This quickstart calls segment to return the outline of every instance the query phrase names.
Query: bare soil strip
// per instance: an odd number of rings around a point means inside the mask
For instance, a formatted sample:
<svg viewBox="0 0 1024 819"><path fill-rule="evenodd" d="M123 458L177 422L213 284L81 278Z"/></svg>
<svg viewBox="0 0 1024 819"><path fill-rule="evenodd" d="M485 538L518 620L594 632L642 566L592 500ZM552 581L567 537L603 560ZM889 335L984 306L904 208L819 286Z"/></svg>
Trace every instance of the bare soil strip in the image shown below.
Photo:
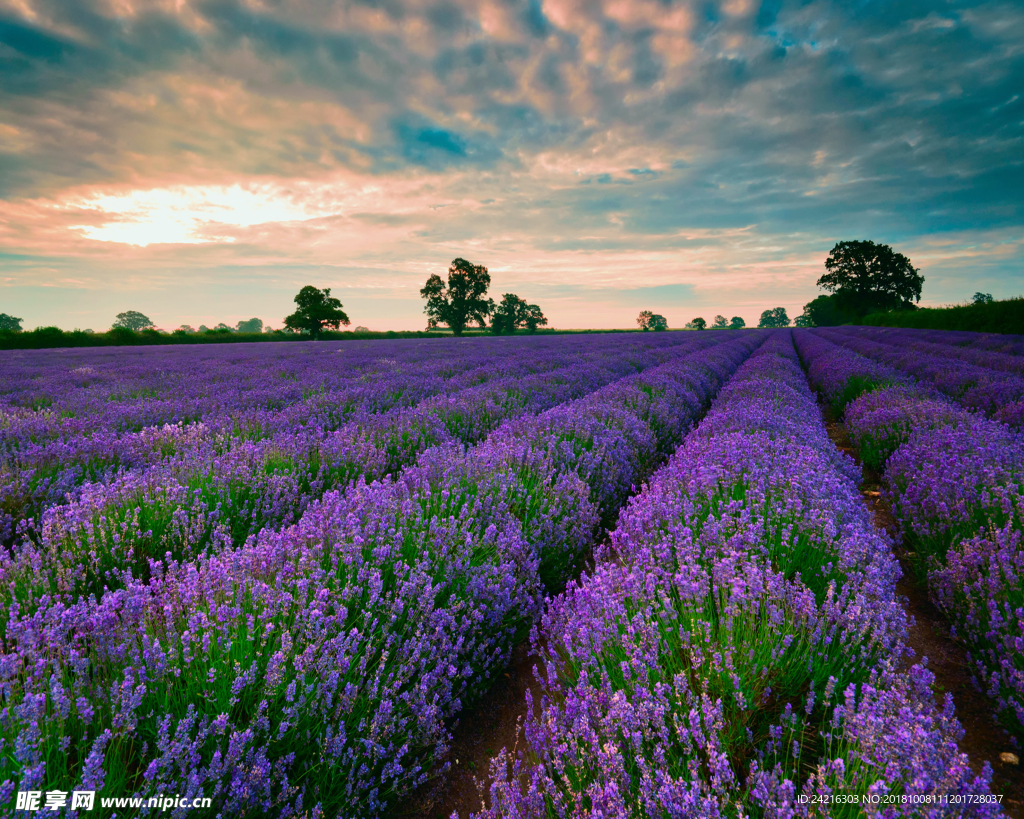
<svg viewBox="0 0 1024 819"><path fill-rule="evenodd" d="M995 720L991 700L973 684L966 648L961 641L951 635L949 623L929 599L926 588L913 580L912 569L906 546L898 536L896 521L887 502L881 495L881 477L861 464L863 479L859 488L877 526L887 531L893 538L896 556L903 570L903 577L896 589L904 597L906 610L912 619L908 641L916 656L906 662L907 667L926 656L928 669L935 675L935 690L938 695L951 694L959 721L966 732L958 745L968 756L973 770L979 774L985 761L993 770L992 792L1003 795L1003 809L1008 817L1024 819L1024 767L1001 759L1002 753L1024 755L1023 751L1013 749L1006 733ZM838 448L860 462L844 426L828 417L827 424L829 436Z"/></svg>
<svg viewBox="0 0 1024 819"><path fill-rule="evenodd" d="M490 761L504 748L512 752L522 740L522 726L527 714L526 691L531 690L536 708L540 700L540 688L534 674L534 666L540 666L540 660L532 651L528 640L516 647L508 667L478 704L463 712L453 735L452 745L448 757L451 767L447 774L430 781L420 788L395 812L395 816L412 819L448 819L454 812L461 819L465 819L485 806L480 796L487 793L490 783L489 771Z"/></svg>

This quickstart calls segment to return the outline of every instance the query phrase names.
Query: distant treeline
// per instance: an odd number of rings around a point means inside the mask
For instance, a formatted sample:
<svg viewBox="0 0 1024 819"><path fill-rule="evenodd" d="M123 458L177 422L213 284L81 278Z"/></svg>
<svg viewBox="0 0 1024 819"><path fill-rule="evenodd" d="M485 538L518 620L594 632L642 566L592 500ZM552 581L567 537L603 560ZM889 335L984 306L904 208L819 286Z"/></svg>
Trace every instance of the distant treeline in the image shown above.
<svg viewBox="0 0 1024 819"><path fill-rule="evenodd" d="M240 333L228 330L215 330L199 333L164 333L154 330L136 331L120 328L100 333L91 333L79 330L65 331L55 327L46 327L28 331L14 331L0 330L0 350L117 346L175 345L265 342L309 342L310 335L277 331L270 333ZM323 331L319 340L351 340L419 338L452 338L450 331ZM537 335L564 334L640 332L639 330L570 330L538 329ZM491 335L487 330L465 331L462 337Z"/></svg>
<svg viewBox="0 0 1024 819"><path fill-rule="evenodd" d="M1024 296L1005 300L937 308L919 308L912 310L877 313L868 316L858 323L871 326L877 326L1017 334L1024 333Z"/></svg>

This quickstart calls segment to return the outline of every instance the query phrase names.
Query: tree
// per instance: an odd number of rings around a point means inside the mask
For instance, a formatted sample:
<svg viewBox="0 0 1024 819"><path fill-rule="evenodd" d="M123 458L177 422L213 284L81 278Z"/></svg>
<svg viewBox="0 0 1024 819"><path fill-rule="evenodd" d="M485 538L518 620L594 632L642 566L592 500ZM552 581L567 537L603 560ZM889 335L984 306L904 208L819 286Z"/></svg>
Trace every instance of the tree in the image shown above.
<svg viewBox="0 0 1024 819"><path fill-rule="evenodd" d="M803 313L794 319L793 323L795 327L807 328L816 326L813 321L807 309L809 305L805 305Z"/></svg>
<svg viewBox="0 0 1024 819"><path fill-rule="evenodd" d="M707 325L706 321L701 317L696 317L686 324L685 327L687 329L702 330L706 329Z"/></svg>
<svg viewBox="0 0 1024 819"><path fill-rule="evenodd" d="M801 318L811 323L802 326L825 327L853 323L860 317L856 312L849 309L844 309L839 305L840 300L837 295L821 295L805 305Z"/></svg>
<svg viewBox="0 0 1024 819"><path fill-rule="evenodd" d="M148 317L138 311L130 310L117 314L117 315L112 327L116 329L126 329L134 331L140 331L146 329L153 328L154 324Z"/></svg>
<svg viewBox="0 0 1024 819"><path fill-rule="evenodd" d="M174 332L178 333L187 334L192 334L196 332L191 326L186 324L181 324Z"/></svg>
<svg viewBox="0 0 1024 819"><path fill-rule="evenodd" d="M21 326L23 319L15 317L5 313L0 313L0 330L15 332L19 332L22 330L22 326Z"/></svg>
<svg viewBox="0 0 1024 819"><path fill-rule="evenodd" d="M728 321L724 316L719 314L720 315L716 315L711 326L712 329L726 329L728 326Z"/></svg>
<svg viewBox="0 0 1024 819"><path fill-rule="evenodd" d="M976 305L993 303L994 299L992 295L990 294L980 292L976 292L972 298L972 303Z"/></svg>
<svg viewBox="0 0 1024 819"><path fill-rule="evenodd" d="M776 308L763 311L758 326L760 328L781 328L788 327L790 323L787 313L784 307L778 307Z"/></svg>
<svg viewBox="0 0 1024 819"><path fill-rule="evenodd" d="M539 326L548 326L548 321L537 304L529 304L522 319L528 332L535 333Z"/></svg>
<svg viewBox="0 0 1024 819"><path fill-rule="evenodd" d="M346 313L341 309L343 305L337 298L330 296L330 288L321 289L308 285L303 287L295 297L294 301L298 307L297 311L284 319L285 328L308 333L316 339L324 329L329 327L337 330L342 323L347 326L351 323Z"/></svg>
<svg viewBox="0 0 1024 819"><path fill-rule="evenodd" d="M536 332L537 327L547 325L548 321L538 306L530 304L514 294L506 293L499 304L493 310L491 325L491 331L496 334L514 333L517 328L525 328L530 332Z"/></svg>
<svg viewBox="0 0 1024 819"><path fill-rule="evenodd" d="M263 323L261 319L257 318L250 318L252 319L239 321L236 326L236 331L240 333L262 333L263 329Z"/></svg>
<svg viewBox="0 0 1024 819"><path fill-rule="evenodd" d="M449 266L447 287L440 276L434 273L419 292L426 301L424 310L428 318L428 328L432 329L442 324L450 328L454 336L460 336L469 323L474 322L482 328L486 326L486 319L494 308L493 300L486 298L490 277L486 267L473 264L462 258L455 258Z"/></svg>
<svg viewBox="0 0 1024 819"><path fill-rule="evenodd" d="M650 330L655 331L664 331L668 329L668 323L664 316L652 312L648 310L644 310L638 316L636 321L641 330L646 331Z"/></svg>
<svg viewBox="0 0 1024 819"><path fill-rule="evenodd" d="M924 278L905 255L895 252L890 246L869 241L848 241L836 243L825 262L827 273L818 279L817 285L836 295L836 308L841 312L851 314L858 318L873 312L883 312L904 308L912 308L915 301L920 301Z"/></svg>
<svg viewBox="0 0 1024 819"><path fill-rule="evenodd" d="M742 329L746 327L745 322L743 318L738 316L734 316L730 321L729 325L730 329Z"/></svg>

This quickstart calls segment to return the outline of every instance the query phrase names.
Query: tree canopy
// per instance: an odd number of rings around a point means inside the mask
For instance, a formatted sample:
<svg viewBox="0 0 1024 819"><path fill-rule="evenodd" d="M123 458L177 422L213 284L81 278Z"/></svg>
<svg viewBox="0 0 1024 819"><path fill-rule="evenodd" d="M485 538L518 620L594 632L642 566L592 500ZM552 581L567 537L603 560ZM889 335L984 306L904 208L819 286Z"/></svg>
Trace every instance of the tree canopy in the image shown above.
<svg viewBox="0 0 1024 819"><path fill-rule="evenodd" d="M646 331L664 331L668 329L668 323L664 316L652 312L648 310L644 310L639 315L636 321L641 330Z"/></svg>
<svg viewBox="0 0 1024 819"><path fill-rule="evenodd" d="M787 312L784 307L777 307L762 312L758 326L760 328L780 328L789 327L790 321Z"/></svg>
<svg viewBox="0 0 1024 819"><path fill-rule="evenodd" d="M712 329L726 329L728 326L728 320L722 315L720 314L715 316L713 322L711 326Z"/></svg>
<svg viewBox="0 0 1024 819"><path fill-rule="evenodd" d="M546 326L548 322L538 305L531 304L514 294L506 293L499 304L492 310L491 331L496 334L513 334L517 328L524 328L531 332L536 332L538 326Z"/></svg>
<svg viewBox="0 0 1024 819"><path fill-rule="evenodd" d="M475 323L482 328L486 326L488 317L494 308L493 300L486 298L490 277L487 268L481 265L474 265L463 258L455 258L449 267L447 285L438 274L431 275L419 294L427 301L424 310L428 318L428 328L432 329L440 325L448 326L456 337L471 323Z"/></svg>
<svg viewBox="0 0 1024 819"><path fill-rule="evenodd" d="M731 318L729 326L730 329L742 329L746 327L745 322L743 318L738 316L735 316Z"/></svg>
<svg viewBox="0 0 1024 819"><path fill-rule="evenodd" d="M995 302L992 294L977 292L972 296L972 304L987 304Z"/></svg>
<svg viewBox="0 0 1024 819"><path fill-rule="evenodd" d="M252 319L239 321L236 326L236 331L240 333L263 333L263 323L261 319L257 318L250 318Z"/></svg>
<svg viewBox="0 0 1024 819"><path fill-rule="evenodd" d="M139 331L155 327L154 323L146 316L139 311L129 310L124 312L117 314L115 320L112 325L112 328L119 329L126 329L134 331Z"/></svg>
<svg viewBox="0 0 1024 819"><path fill-rule="evenodd" d="M703 330L707 328L707 323L705 319L701 317L697 317L689 321L685 326L686 329Z"/></svg>
<svg viewBox="0 0 1024 819"><path fill-rule="evenodd" d="M841 313L861 317L870 313L912 308L914 302L920 301L924 278L907 257L893 250L890 246L869 241L846 241L835 244L825 262L826 273L818 279L817 285L835 295L835 307Z"/></svg>
<svg viewBox="0 0 1024 819"><path fill-rule="evenodd" d="M840 306L838 297L834 295L821 295L805 305L802 315L799 320L803 322L797 326L823 327L834 326L855 322L858 317L857 313L849 309L844 309Z"/></svg>
<svg viewBox="0 0 1024 819"><path fill-rule="evenodd" d="M22 329L22 323L23 319L4 313L0 313L0 330L5 331L20 332Z"/></svg>
<svg viewBox="0 0 1024 819"><path fill-rule="evenodd" d="M294 298L298 310L284 319L284 326L291 330L305 332L316 338L326 328L338 329L341 324L348 326L350 322L346 313L341 309L343 305L337 298L330 296L330 288L321 289L308 285L302 288Z"/></svg>

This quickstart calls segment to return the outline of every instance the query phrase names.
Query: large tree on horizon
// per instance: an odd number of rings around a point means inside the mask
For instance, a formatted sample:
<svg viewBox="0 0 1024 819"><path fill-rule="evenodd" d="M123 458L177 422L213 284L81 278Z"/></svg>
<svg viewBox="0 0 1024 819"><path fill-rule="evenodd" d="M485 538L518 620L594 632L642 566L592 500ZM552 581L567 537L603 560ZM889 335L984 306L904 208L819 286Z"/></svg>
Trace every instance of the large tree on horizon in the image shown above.
<svg viewBox="0 0 1024 819"><path fill-rule="evenodd" d="M762 312L758 326L760 328L783 328L790 326L790 320L784 307L777 307Z"/></svg>
<svg viewBox="0 0 1024 819"><path fill-rule="evenodd" d="M139 311L129 310L124 312L117 314L111 328L118 329L126 329L134 331L138 331L153 328L155 324L146 316Z"/></svg>
<svg viewBox="0 0 1024 819"><path fill-rule="evenodd" d="M548 321L537 304L529 304L515 294L506 293L499 304L492 310L491 329L494 334L513 334L517 328L525 328L531 333L536 332L538 326L546 326Z"/></svg>
<svg viewBox="0 0 1024 819"><path fill-rule="evenodd" d="M668 323L664 316L656 314L649 310L643 310L639 315L636 321L641 330L645 332L649 330L656 331L664 331L668 329Z"/></svg>
<svg viewBox="0 0 1024 819"><path fill-rule="evenodd" d="M346 313L341 309L343 305L337 298L330 296L330 288L321 289L308 285L302 288L294 298L298 310L284 319L284 326L291 330L309 333L311 337L317 338L326 327L338 329L341 324L348 326L350 321Z"/></svg>
<svg viewBox="0 0 1024 819"><path fill-rule="evenodd" d="M494 301L485 297L491 281L486 267L474 264L460 257L453 260L448 270L448 284L437 274L431 275L419 294L427 301L424 310L428 318L428 328L432 329L442 324L447 326L455 336L460 336L465 328L472 322L483 328L487 326L487 318L494 309Z"/></svg>
<svg viewBox="0 0 1024 819"><path fill-rule="evenodd" d="M885 312L898 309L912 308L920 299L924 279L906 256L893 250L891 246L870 241L839 241L831 250L825 262L826 273L818 279L817 285L834 295L835 312L859 319L872 312Z"/></svg>
<svg viewBox="0 0 1024 819"><path fill-rule="evenodd" d="M22 323L23 319L4 313L0 313L0 330L3 330L13 332L18 332L22 331Z"/></svg>

